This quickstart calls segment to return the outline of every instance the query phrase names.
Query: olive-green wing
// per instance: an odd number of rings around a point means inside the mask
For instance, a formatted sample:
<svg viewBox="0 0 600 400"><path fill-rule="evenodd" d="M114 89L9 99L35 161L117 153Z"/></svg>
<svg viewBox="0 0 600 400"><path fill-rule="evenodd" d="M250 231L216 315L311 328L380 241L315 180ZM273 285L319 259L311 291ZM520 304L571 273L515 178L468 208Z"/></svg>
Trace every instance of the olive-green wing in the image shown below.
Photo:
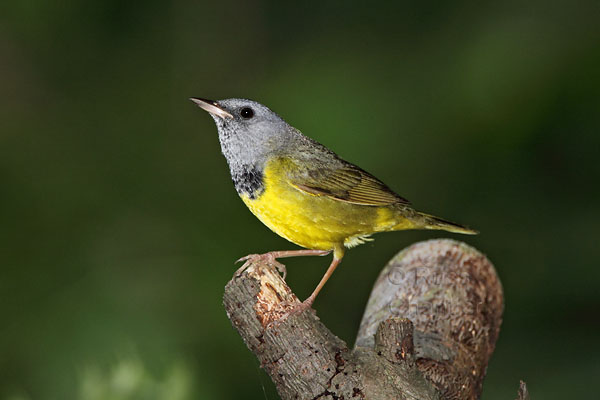
<svg viewBox="0 0 600 400"><path fill-rule="evenodd" d="M313 195L326 196L345 202L364 205L381 206L395 204L409 204L409 202L394 192L385 184L367 172L352 164L345 162L334 168L317 168L306 170L296 170L288 171L288 176L291 184L297 188Z"/></svg>

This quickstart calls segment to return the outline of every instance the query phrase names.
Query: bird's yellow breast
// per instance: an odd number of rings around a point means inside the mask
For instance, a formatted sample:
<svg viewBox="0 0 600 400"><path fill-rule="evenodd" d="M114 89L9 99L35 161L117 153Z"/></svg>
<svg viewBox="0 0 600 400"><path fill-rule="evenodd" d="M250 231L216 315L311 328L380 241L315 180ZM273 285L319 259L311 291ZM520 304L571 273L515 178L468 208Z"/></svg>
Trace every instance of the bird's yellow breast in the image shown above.
<svg viewBox="0 0 600 400"><path fill-rule="evenodd" d="M255 216L276 233L290 241L305 248L325 250L330 250L343 245L350 247L361 243L369 234L388 230L397 223L394 210L390 208L361 205L343 202L330 197L310 194L292 185L287 178L286 169L291 167L284 159L275 158L267 163L263 172L263 181L264 189L258 197L253 199L244 194L241 198Z"/></svg>

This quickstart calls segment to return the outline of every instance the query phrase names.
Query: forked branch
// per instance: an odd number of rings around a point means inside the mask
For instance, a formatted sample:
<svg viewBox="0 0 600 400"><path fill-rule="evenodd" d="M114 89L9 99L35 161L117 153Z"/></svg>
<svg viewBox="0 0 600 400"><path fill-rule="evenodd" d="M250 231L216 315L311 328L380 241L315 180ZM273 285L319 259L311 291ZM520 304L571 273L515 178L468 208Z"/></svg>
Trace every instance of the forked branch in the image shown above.
<svg viewBox="0 0 600 400"><path fill-rule="evenodd" d="M307 311L279 320L288 308L299 301L278 273L268 265L253 264L240 276L232 279L225 288L224 303L229 318L249 348L256 356L275 384L282 399L420 399L479 399L487 365L493 351L500 327L503 308L502 287L491 262L477 250L462 243L450 240L431 240L413 245L396 255L383 270L375 284L366 308L353 350L327 329L313 312Z"/></svg>

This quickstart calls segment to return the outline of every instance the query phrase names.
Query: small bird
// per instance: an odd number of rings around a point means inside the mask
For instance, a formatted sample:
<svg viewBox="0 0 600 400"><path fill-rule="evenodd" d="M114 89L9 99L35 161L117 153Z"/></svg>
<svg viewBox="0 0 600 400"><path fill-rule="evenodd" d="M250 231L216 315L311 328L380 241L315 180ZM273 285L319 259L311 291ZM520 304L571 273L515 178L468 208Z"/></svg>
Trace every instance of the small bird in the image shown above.
<svg viewBox="0 0 600 400"><path fill-rule="evenodd" d="M298 256L321 256L333 252L333 259L322 279L309 297L294 309L294 313L310 308L319 292L341 261L347 248L351 248L370 240L370 235L380 232L414 229L433 229L465 234L478 234L475 230L413 209L408 201L397 194L377 178L359 167L344 160L332 151L314 140L305 136L264 105L245 99L208 100L200 98L190 98L201 108L209 113L216 123L222 152L227 160L236 191L253 214L276 234L306 249L302 250L274 251L263 254L251 254L237 261L245 261L238 273L255 261L264 261L279 268L285 278L285 267L275 260L279 258Z"/></svg>

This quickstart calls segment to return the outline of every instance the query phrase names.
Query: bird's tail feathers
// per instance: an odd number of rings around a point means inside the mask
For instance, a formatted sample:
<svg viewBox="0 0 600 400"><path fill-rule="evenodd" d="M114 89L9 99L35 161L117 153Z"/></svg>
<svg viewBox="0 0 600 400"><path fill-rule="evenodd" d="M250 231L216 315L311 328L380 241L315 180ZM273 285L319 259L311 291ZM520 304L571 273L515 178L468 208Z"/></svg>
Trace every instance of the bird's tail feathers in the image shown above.
<svg viewBox="0 0 600 400"><path fill-rule="evenodd" d="M445 220L441 218L423 213L418 213L420 222L415 224L415 228L421 229L444 230L450 232L463 234L474 235L479 233L478 231L465 226L460 224Z"/></svg>

